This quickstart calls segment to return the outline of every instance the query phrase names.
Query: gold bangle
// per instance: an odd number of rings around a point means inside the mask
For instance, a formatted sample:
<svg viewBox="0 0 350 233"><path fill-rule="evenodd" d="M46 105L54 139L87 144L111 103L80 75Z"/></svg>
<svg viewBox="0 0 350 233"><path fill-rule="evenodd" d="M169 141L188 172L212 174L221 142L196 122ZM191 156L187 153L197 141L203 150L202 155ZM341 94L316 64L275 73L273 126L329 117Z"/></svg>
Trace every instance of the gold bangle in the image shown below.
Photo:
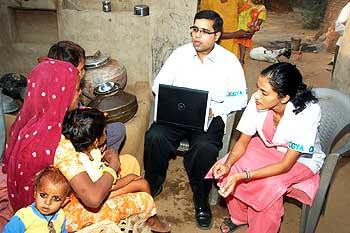
<svg viewBox="0 0 350 233"><path fill-rule="evenodd" d="M105 172L110 174L113 178L113 184L115 184L117 179L117 175L115 171L113 171L115 170L107 166L104 166L103 170L102 171L104 174Z"/></svg>

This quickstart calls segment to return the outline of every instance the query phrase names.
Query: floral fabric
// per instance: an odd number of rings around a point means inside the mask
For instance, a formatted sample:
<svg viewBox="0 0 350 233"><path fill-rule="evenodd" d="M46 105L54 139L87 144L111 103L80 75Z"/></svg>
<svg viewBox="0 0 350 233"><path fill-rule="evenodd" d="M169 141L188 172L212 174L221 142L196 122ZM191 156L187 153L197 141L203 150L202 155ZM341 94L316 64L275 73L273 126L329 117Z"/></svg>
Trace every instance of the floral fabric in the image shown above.
<svg viewBox="0 0 350 233"><path fill-rule="evenodd" d="M130 193L108 199L98 211L99 212L93 212L85 209L78 199L74 195L72 199L63 209L66 215L67 223L67 229L69 232L74 231L81 229L86 226L105 220L109 220L114 222L118 224L121 220L126 218L130 216L137 215L139 223L144 222L150 217L156 214L156 210L154 201L150 195L144 192L140 192L136 193Z"/></svg>
<svg viewBox="0 0 350 233"><path fill-rule="evenodd" d="M258 19L260 19L264 21L266 21L267 13L266 9L264 5L257 5L248 0L240 10L238 18L238 29L243 29L241 30L249 31L250 29L248 25L252 20L251 12L255 9L258 13Z"/></svg>
<svg viewBox="0 0 350 233"><path fill-rule="evenodd" d="M266 9L264 5L256 5L249 0L248 0L240 10L238 17L238 30L240 30L249 31L250 29L249 25L250 23L255 23L255 21L253 22L252 13L255 10L258 15L257 20L261 19L261 20L265 21L266 19L267 13ZM236 43L243 45L248 48L252 48L253 46L252 39L235 39Z"/></svg>

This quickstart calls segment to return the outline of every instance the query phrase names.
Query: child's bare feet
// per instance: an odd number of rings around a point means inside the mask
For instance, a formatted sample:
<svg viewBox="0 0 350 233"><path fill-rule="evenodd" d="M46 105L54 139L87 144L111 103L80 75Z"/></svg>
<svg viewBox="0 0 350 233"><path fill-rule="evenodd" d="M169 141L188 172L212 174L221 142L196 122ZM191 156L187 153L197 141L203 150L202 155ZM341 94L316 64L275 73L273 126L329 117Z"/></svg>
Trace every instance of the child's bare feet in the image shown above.
<svg viewBox="0 0 350 233"><path fill-rule="evenodd" d="M155 214L154 216L150 217L146 222L147 225L151 228L152 232L170 232L170 228L171 228L169 223L161 221Z"/></svg>

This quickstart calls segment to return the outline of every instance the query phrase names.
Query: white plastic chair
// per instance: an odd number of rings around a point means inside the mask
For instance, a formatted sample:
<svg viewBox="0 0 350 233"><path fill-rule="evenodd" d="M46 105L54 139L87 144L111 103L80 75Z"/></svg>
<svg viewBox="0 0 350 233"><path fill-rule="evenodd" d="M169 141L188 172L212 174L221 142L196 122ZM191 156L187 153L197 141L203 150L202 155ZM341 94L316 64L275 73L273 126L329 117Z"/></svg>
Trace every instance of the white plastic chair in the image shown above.
<svg viewBox="0 0 350 233"><path fill-rule="evenodd" d="M313 90L318 98L321 109L321 121L319 129L322 149L326 154L326 159L320 174L320 184L314 201L311 207L305 204L302 204L302 212L300 228L300 233L315 233L321 212L323 214L327 199L327 195L333 178L333 173L337 164L338 159L345 154L350 151L350 138L339 148L334 151L332 151L335 144L345 135L350 132L350 97L338 91L327 88L314 88Z"/></svg>

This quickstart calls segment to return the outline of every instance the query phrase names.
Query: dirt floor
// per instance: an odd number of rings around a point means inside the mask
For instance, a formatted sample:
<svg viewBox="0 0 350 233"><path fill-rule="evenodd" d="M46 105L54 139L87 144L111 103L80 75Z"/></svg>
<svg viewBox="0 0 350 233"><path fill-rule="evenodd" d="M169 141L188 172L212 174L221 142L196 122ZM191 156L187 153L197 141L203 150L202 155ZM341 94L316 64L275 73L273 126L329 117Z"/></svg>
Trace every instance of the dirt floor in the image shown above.
<svg viewBox="0 0 350 233"><path fill-rule="evenodd" d="M196 227L194 216L194 210L192 198L192 194L185 171L183 167L183 158L179 156L174 160L170 161L167 179L164 185L164 190L156 199L159 215L172 224L172 233L219 232L219 225L224 217L228 215L225 205L217 205L212 207L213 217L213 224L210 230L201 230ZM337 167L334 182L331 188L325 215L321 216L316 233L331 233L335 232L340 233L350 232L350 223L347 218L350 214L350 200L346 192L350 189L350 183L346 183L346 179L350 179L349 171L350 167L349 158L347 157L340 160ZM269 46L271 41L290 41L291 37L300 37L303 43L314 44L312 40L317 31L308 30L302 29L299 21L300 17L296 14L282 14L270 13L267 22L264 23L261 31L254 37L255 47L260 46ZM293 52L292 57L288 60L297 65L303 73L305 82L312 87L330 87L331 79L331 74L328 63L332 60L333 54L316 50L315 52ZM280 233L290 233L299 232L299 228L301 209L295 204L286 201L285 206L285 213L282 222ZM250 95L254 90L257 76L261 70L269 65L269 63L247 59L245 70ZM245 232L247 228L243 226L235 232Z"/></svg>

